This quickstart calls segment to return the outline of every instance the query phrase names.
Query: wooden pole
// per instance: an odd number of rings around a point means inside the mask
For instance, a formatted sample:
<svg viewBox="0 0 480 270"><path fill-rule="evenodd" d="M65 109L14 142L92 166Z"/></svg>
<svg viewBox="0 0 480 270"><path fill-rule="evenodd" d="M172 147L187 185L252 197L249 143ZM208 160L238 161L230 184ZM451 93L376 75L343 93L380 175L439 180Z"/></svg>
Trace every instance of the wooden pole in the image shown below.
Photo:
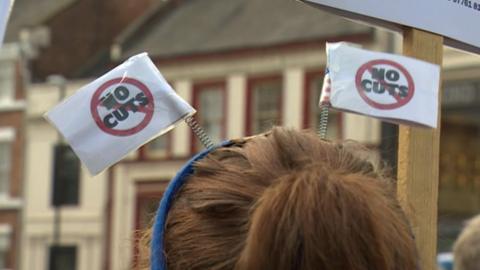
<svg viewBox="0 0 480 270"><path fill-rule="evenodd" d="M436 270L437 224L438 192L439 164L440 126L440 120L436 129L418 128L401 125L399 129L398 170L397 196L412 225L421 261L421 270ZM404 55L441 65L443 54L443 37L438 35L416 29L409 28L404 31L403 51ZM438 116L439 120L441 111L439 107ZM439 106L440 102L441 92L439 92Z"/></svg>

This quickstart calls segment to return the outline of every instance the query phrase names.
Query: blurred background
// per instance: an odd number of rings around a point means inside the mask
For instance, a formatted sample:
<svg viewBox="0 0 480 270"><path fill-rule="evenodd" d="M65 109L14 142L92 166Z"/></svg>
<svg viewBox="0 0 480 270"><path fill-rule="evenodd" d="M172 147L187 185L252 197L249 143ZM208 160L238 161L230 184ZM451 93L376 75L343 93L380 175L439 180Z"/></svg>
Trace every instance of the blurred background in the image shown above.
<svg viewBox="0 0 480 270"><path fill-rule="evenodd" d="M142 147L127 158L95 177L91 177L62 139L41 115L84 85L134 54L146 51L178 93L198 110L197 119L215 141L258 133L276 124L297 128L316 128L319 117L318 101L324 74L326 41L350 41L376 51L401 53L402 36L346 20L292 0L16 0L7 30L5 44L0 49L0 269L57 270L134 269L139 257L144 256L135 240L141 230L147 227L168 182L184 162L202 147L185 124ZM444 53L441 135L438 252L448 252L465 221L480 212L480 57L445 48ZM395 172L398 131L396 126L352 114L331 112L328 133L329 139L353 139L364 143L389 162Z"/></svg>

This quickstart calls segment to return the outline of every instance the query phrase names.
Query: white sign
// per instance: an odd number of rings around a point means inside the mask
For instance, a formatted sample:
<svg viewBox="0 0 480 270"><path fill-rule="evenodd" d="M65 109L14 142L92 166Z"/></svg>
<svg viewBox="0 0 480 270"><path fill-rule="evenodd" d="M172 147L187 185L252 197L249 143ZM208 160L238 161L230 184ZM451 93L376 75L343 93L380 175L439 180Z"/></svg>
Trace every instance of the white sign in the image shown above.
<svg viewBox="0 0 480 270"><path fill-rule="evenodd" d="M132 57L123 63L96 80L78 90L75 94L52 109L45 116L62 134L82 161L93 175L97 174L109 166L118 161L131 151L139 147L157 135L167 132L180 120L195 113L194 109L177 95L161 74L147 55L143 53Z"/></svg>
<svg viewBox="0 0 480 270"><path fill-rule="evenodd" d="M0 47L3 43L4 35L5 34L7 22L13 5L14 0L0 0Z"/></svg>
<svg viewBox="0 0 480 270"><path fill-rule="evenodd" d="M445 44L454 47L470 51L476 53L480 53L480 0L360 0L301 0L308 3L312 3L321 8L352 19L359 20L390 28L394 30L401 30L398 25L404 25L425 30L431 32L436 33L445 37Z"/></svg>
<svg viewBox="0 0 480 270"><path fill-rule="evenodd" d="M384 53L372 52L349 46L345 43L327 43L327 63L329 83L326 84L320 102L322 104L330 102L331 106L340 110L354 112L379 118L396 123L408 123L436 128L437 124L438 104L438 94L440 74L440 66L402 56Z"/></svg>

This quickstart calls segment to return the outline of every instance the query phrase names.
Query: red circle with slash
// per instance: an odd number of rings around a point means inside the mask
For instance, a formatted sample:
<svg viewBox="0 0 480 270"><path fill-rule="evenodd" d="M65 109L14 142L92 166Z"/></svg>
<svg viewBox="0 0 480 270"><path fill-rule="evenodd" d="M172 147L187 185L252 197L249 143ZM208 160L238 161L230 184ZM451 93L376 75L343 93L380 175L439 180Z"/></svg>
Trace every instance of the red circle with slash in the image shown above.
<svg viewBox="0 0 480 270"><path fill-rule="evenodd" d="M137 79L126 77L112 79L102 84L93 94L90 104L90 108L93 119L99 128L106 133L116 136L131 136L143 130L149 123L153 117L154 107L154 99L152 94L146 85ZM125 124L128 119L131 125L123 128L118 128L119 125Z"/></svg>
<svg viewBox="0 0 480 270"><path fill-rule="evenodd" d="M413 97L415 90L414 81L408 70L398 63L390 60L380 59L370 61L362 65L357 71L355 81L357 90L362 99L368 104L373 107L377 109L386 110L396 109L403 106L409 102ZM396 92L390 95L396 100L392 103L383 103L376 101L367 95L364 87L361 83L366 75L372 77L372 69L380 65L384 67L392 68L397 71L400 75L407 83L408 91L405 97L402 97ZM384 87L388 86L388 82L381 80L377 82Z"/></svg>

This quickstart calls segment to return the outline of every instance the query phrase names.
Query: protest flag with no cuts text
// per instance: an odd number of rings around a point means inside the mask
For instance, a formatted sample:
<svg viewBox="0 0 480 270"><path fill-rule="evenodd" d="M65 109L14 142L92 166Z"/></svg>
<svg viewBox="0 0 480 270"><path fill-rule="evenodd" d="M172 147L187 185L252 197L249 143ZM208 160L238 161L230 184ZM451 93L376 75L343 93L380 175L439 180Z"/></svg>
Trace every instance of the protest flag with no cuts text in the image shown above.
<svg viewBox="0 0 480 270"><path fill-rule="evenodd" d="M73 95L46 113L45 116L59 131L91 173L95 175L121 159L129 153L155 137L168 131L178 122L193 115L195 111L190 105L177 95L158 70L145 52L132 57L101 77L81 88Z"/></svg>
<svg viewBox="0 0 480 270"><path fill-rule="evenodd" d="M437 124L438 104L438 95L440 76L440 66L408 57L385 53L368 51L342 43L327 43L327 73L329 84L324 84L320 104L330 103L333 108L345 111L353 112L378 118L391 122L436 128Z"/></svg>

